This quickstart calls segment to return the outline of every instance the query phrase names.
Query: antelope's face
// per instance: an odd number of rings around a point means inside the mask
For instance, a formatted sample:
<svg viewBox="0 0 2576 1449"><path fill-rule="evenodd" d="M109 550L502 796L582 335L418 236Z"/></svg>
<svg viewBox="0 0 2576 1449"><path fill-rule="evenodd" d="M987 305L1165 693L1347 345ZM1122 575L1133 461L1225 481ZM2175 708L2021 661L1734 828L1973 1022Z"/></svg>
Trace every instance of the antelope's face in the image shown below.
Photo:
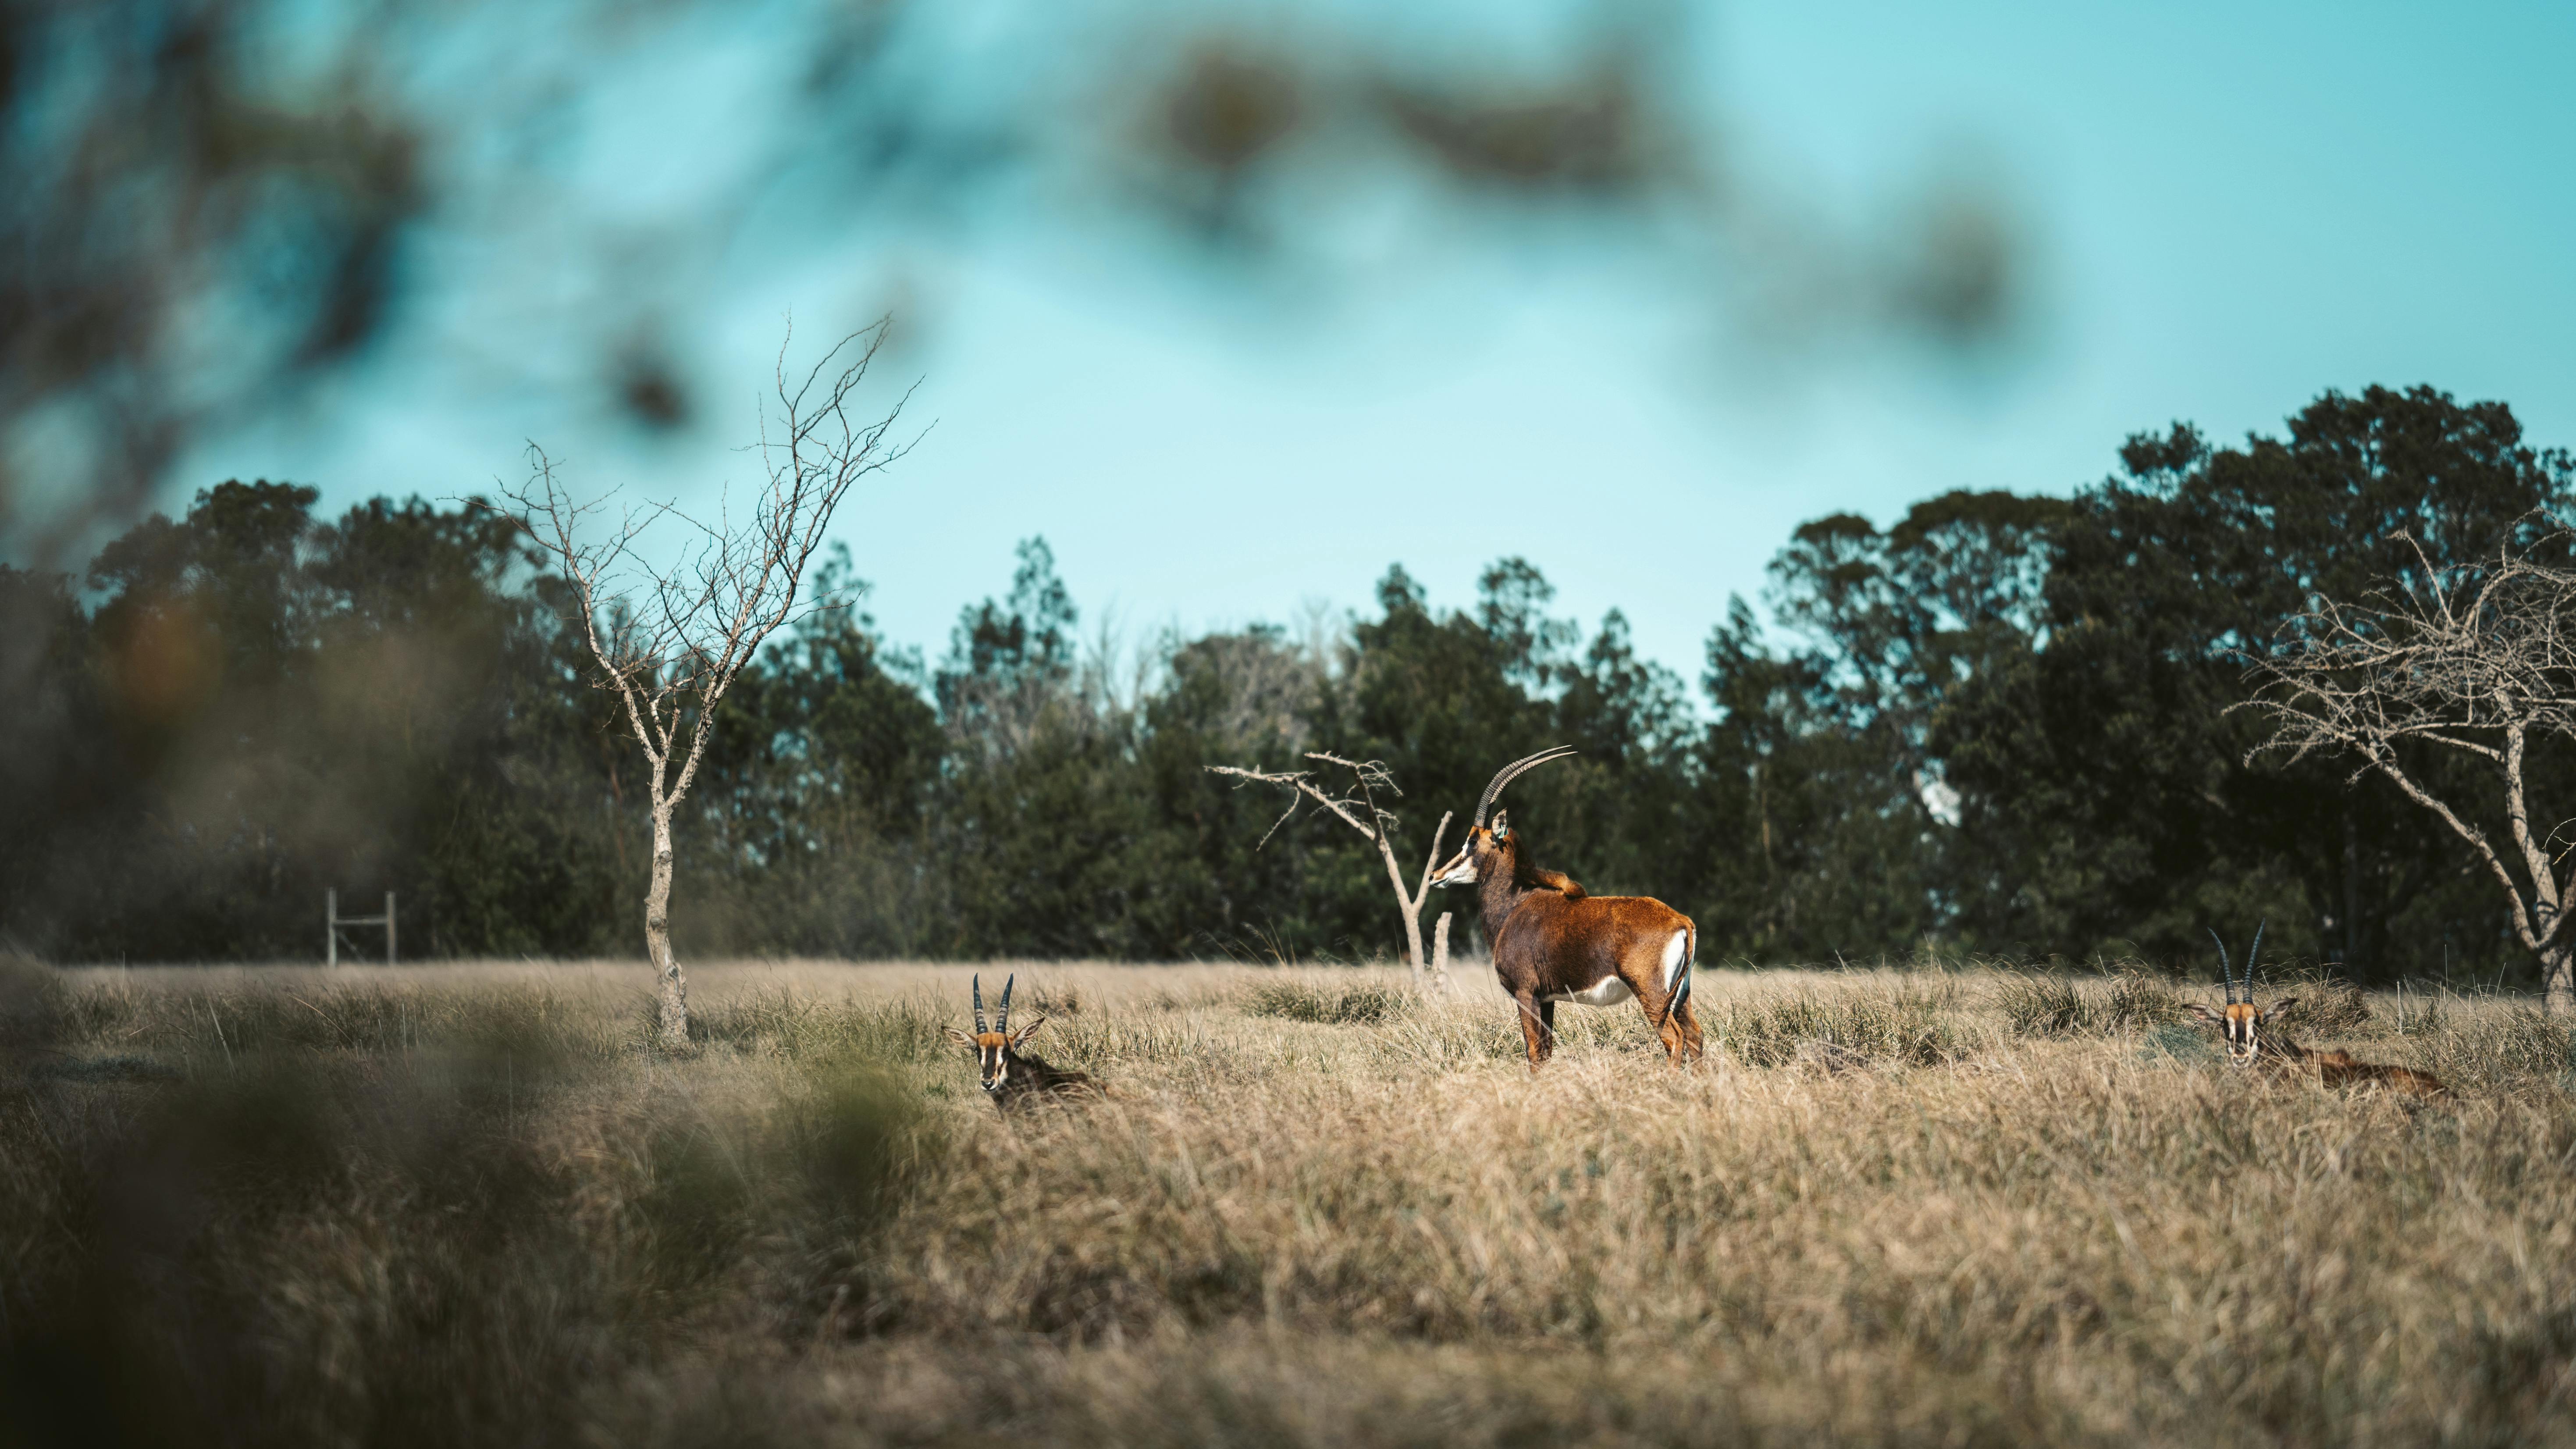
<svg viewBox="0 0 2576 1449"><path fill-rule="evenodd" d="M2296 1003L2297 998L2285 998L2262 1010L2250 1003L2229 1003L2218 1012L2193 1002L2185 1008L2204 1021L2221 1029L2231 1063L2244 1067L2254 1064L2261 1050L2259 1027L2278 1018Z"/></svg>
<svg viewBox="0 0 2576 1449"><path fill-rule="evenodd" d="M1000 1092L1006 1083L1013 1063L1013 1052L1036 1032L1046 1021L1044 1017L1014 1032L989 1031L971 1034L952 1028L943 1028L944 1033L952 1040L973 1050L978 1060L981 1087L988 1093Z"/></svg>
<svg viewBox="0 0 2576 1449"><path fill-rule="evenodd" d="M1483 864L1510 838L1506 813L1498 813L1492 827L1472 826L1462 847L1451 860L1438 868L1431 883L1440 886L1473 885L1481 878Z"/></svg>
<svg viewBox="0 0 2576 1449"><path fill-rule="evenodd" d="M947 1035L976 1052L982 1088L988 1092L998 1091L1007 1078L1010 1038L1004 1033L988 1032L972 1035L949 1028Z"/></svg>

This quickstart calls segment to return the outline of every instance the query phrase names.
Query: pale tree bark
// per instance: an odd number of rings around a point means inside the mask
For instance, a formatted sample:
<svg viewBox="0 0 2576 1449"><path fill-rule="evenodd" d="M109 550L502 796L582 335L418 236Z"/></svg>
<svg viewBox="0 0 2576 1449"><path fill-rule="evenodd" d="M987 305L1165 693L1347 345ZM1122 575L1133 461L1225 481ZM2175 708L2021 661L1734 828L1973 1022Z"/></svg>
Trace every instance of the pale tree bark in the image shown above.
<svg viewBox="0 0 2576 1449"><path fill-rule="evenodd" d="M676 799L655 808L652 815L653 848L645 907L645 930L648 956L657 976L657 1031L666 1046L685 1045L687 1030L686 979L669 941L669 906L675 863L671 815Z"/></svg>
<svg viewBox="0 0 2576 1449"><path fill-rule="evenodd" d="M2576 1011L2576 929L2568 906L2576 890L2576 856L2533 830L2527 766L2535 742L2576 740L2576 572L2539 556L2565 556L2571 535L2555 530L2501 547L2495 556L2470 566L2438 568L2416 543L2417 571L2355 603L2318 598L2287 627L2275 653L2252 658L2249 671L2261 689L2244 707L2271 716L2275 732L2249 755L2339 753L2359 757L2357 775L2376 771L2463 841L2501 886L2516 937L2539 961L2546 1010ZM2507 840L2495 842L2466 794L2444 795L2419 766L2424 752L2448 752L2486 767L2486 820L2502 820Z"/></svg>
<svg viewBox="0 0 2576 1449"><path fill-rule="evenodd" d="M504 505L482 504L508 515L569 586L565 615L588 649L594 685L609 692L641 755L653 846L645 904L645 945L658 979L657 1038L668 1049L684 1049L688 1040L687 983L669 936L676 812L696 780L720 705L772 632L814 611L847 607L849 600L803 598L801 582L839 504L856 481L893 463L910 448L885 441L910 393L872 422L857 415L855 395L886 336L883 322L842 340L799 379L788 372L783 342L774 376L775 404L763 410L757 450L767 476L745 520L693 518L668 502L624 508L609 525L606 497L578 502L558 479L556 464L532 443L528 481L501 489ZM666 520L677 521L687 539L672 552L648 551L648 531Z"/></svg>
<svg viewBox="0 0 2576 1449"><path fill-rule="evenodd" d="M1354 761L1325 752L1308 752L1305 758L1351 772L1352 782L1341 794L1328 793L1314 782L1314 770L1271 772L1254 767L1206 766L1210 772L1235 777L1241 782L1278 786L1291 790L1290 806L1262 837L1261 846L1309 800L1319 804L1333 816L1372 841L1380 855L1399 906L1407 943L1407 958L1417 990L1426 984L1426 963L1420 919L1445 832L1455 812L1443 812L1418 882L1409 890L1391 839L1399 818L1376 803L1377 791L1402 795L1381 761ZM1441 951L1433 968L1445 979L1445 913L1442 919Z"/></svg>

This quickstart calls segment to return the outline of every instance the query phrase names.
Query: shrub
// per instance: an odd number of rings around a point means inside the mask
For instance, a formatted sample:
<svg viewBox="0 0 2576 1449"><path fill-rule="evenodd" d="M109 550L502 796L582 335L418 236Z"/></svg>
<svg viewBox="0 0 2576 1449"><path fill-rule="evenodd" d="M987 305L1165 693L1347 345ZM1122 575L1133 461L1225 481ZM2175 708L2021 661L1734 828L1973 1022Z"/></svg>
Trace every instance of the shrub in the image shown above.
<svg viewBox="0 0 2576 1449"><path fill-rule="evenodd" d="M2088 1028L2091 1015L2081 992L2071 978L2061 973L2035 973L2008 977L1996 990L1996 1004L2013 1030L2020 1035L2045 1036L2070 1036Z"/></svg>
<svg viewBox="0 0 2576 1449"><path fill-rule="evenodd" d="M1932 995L1918 987L1902 986L1884 994L1873 992L1830 1001L1804 997L1765 1003L1711 1002L1703 998L1695 1007L1711 1047L1722 1045L1749 1066L1776 1067L1800 1060L1808 1043L1822 1043L1840 1052L1826 1055L1841 1063L1880 1061L1917 1066L1937 1064L1964 1056L1967 1047Z"/></svg>
<svg viewBox="0 0 2576 1449"><path fill-rule="evenodd" d="M1250 992L1244 1008L1247 1014L1329 1025L1376 1025L1406 1014L1414 1005L1412 994L1398 987L1371 983L1343 986L1321 985L1298 980L1261 983Z"/></svg>
<svg viewBox="0 0 2576 1449"><path fill-rule="evenodd" d="M2374 1019L2367 995L2357 985L2317 968L2296 968L2273 976L2260 995L2265 1002L2296 996L2298 1002L2283 1018L2293 1029L2320 1036L2346 1034Z"/></svg>
<svg viewBox="0 0 2576 1449"><path fill-rule="evenodd" d="M2070 1037L2131 1032L2180 1020L2182 1009L2168 981L2138 969L2123 969L2097 981L2084 981L2064 972L2008 973L1995 990L1995 1004L2014 1033L2025 1036Z"/></svg>

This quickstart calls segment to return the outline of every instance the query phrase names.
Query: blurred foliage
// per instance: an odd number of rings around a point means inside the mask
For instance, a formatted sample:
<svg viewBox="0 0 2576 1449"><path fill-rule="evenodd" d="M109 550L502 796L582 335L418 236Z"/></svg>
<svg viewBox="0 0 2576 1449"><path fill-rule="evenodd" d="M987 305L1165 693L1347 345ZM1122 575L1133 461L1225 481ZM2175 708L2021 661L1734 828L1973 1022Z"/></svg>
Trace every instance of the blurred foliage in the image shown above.
<svg viewBox="0 0 2576 1449"><path fill-rule="evenodd" d="M111 518L143 499L200 429L234 420L361 352L394 317L405 284L399 241L432 202L425 123L390 102L378 70L392 56L355 44L327 65L288 76L273 57L280 6L114 0L91 6L0 6L0 172L0 240L11 260L0 283L0 527L30 487L86 490Z"/></svg>
<svg viewBox="0 0 2576 1449"><path fill-rule="evenodd" d="M495 517L375 499L325 527L310 519L314 490L264 482L208 489L182 522L154 516L102 550L87 579L103 600L88 612L72 604L68 581L0 567L0 611L43 646L12 661L6 718L8 784L29 827L0 846L10 932L54 951L96 959L307 955L322 944L313 906L323 889L402 889L414 952L566 950L606 941L595 915L614 873L619 766L599 699L573 685L571 644L550 629L549 581L532 579Z"/></svg>
<svg viewBox="0 0 2576 1449"><path fill-rule="evenodd" d="M1496 561L1469 608L1438 608L1399 565L1346 623L1128 641L1089 635L1042 539L1024 542L1011 594L966 608L938 664L886 645L853 609L819 611L773 645L736 687L686 809L675 920L686 951L872 957L1356 960L1391 954L1402 937L1378 859L1352 832L1304 817L1263 841L1279 803L1206 773L1209 763L1281 765L1317 748L1388 765L1402 858L1425 856L1442 810L1466 811L1499 762L1559 742L1582 752L1515 785L1514 819L1539 859L1603 894L1653 893L1697 918L1706 961L1908 958L1928 944L2021 956L2125 954L2203 969L2207 927L2269 918L2279 960L2335 960L2354 976L2520 970L2491 887L2427 815L2335 762L2247 765L2241 650L2264 648L2313 587L2351 592L2399 562L2386 537L2404 523L2446 560L2478 554L2535 510L2576 504L2569 459L2528 450L2504 407L2376 389L2321 397L2276 438L2221 450L2186 428L2131 440L2123 473L2066 501L1960 491L1925 501L1884 530L1842 514L1801 526L1774 562L1774 639L1740 599L1709 639L1703 712L1673 673L1637 655L1616 609L1589 631L1551 613L1553 588L1525 559ZM640 918L644 827L629 744L559 632L558 591L487 514L376 500L322 523L309 488L227 482L176 521L153 516L100 550L83 601L64 578L0 569L0 780L20 807L0 853L0 931L29 949L75 959L311 958L322 891L399 892L409 955L629 954ZM2576 794L2576 763L2556 741L2535 755L2544 801ZM861 592L843 554L812 582L820 598ZM2078 995L2041 982L2032 1019L2075 1011ZM1476 949L1471 901L1434 898L1461 915L1460 950Z"/></svg>
<svg viewBox="0 0 2576 1449"><path fill-rule="evenodd" d="M0 1041L0 1233L11 1267L0 1279L0 1444L555 1444L582 1439L593 1386L660 1362L703 1330L706 1303L750 1275L792 1297L802 1277L863 1271L888 1219L941 1149L935 1125L854 1031L747 1102L658 1083L617 1083L610 1113L585 1117L636 1051L595 1010L527 985L431 992L389 989L76 994L57 983L50 993L92 1019L59 1021L43 1040ZM82 1031L110 1009L124 1015L115 1039L166 1059L146 1073L19 1069L99 1062ZM26 984L23 966L0 962L0 1004Z"/></svg>
<svg viewBox="0 0 2576 1449"><path fill-rule="evenodd" d="M703 411L689 363L721 329L727 267L800 255L848 275L918 250L955 253L983 234L1075 237L1144 258L1159 276L1191 267L1236 290L1294 276L1304 297L1402 265L1446 266L1460 248L1595 247L1598 228L1530 226L1543 213L1617 224L1622 247L1594 258L1670 306L1717 315L1750 304L1772 333L1851 328L1975 347L2011 332L2022 307L2021 229L1989 188L1934 174L1883 221L1837 233L1797 194L1769 195L1692 71L1693 36L1683 8L1571 2L1544 11L1545 44L1517 46L1469 17L1394 28L1315 14L1269 26L1113 0L1055 8L1000 26L920 0L800 0L752 14L692 0L646 7L563 0L529 9L387 0L318 9L273 0L103 0L0 7L0 245L0 536L43 563L139 513L195 443L330 401L328 385L395 356L422 402L536 391L650 441L678 438ZM695 139L682 194L636 200L629 161L638 136L664 136L677 112ZM781 81L746 96L707 57L754 52Z"/></svg>

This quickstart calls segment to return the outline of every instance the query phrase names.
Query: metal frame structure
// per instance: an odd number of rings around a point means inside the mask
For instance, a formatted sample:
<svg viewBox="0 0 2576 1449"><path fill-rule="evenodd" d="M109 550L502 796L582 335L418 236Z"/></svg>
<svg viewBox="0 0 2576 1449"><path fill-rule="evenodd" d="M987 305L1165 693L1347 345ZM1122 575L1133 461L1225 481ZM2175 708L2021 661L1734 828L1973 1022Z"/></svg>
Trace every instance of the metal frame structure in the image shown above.
<svg viewBox="0 0 2576 1449"><path fill-rule="evenodd" d="M368 916L343 916L338 913L336 889L326 889L326 966L337 966L341 927L381 925L385 931L385 964L392 967L397 961L396 898L394 891L385 892L383 914Z"/></svg>

